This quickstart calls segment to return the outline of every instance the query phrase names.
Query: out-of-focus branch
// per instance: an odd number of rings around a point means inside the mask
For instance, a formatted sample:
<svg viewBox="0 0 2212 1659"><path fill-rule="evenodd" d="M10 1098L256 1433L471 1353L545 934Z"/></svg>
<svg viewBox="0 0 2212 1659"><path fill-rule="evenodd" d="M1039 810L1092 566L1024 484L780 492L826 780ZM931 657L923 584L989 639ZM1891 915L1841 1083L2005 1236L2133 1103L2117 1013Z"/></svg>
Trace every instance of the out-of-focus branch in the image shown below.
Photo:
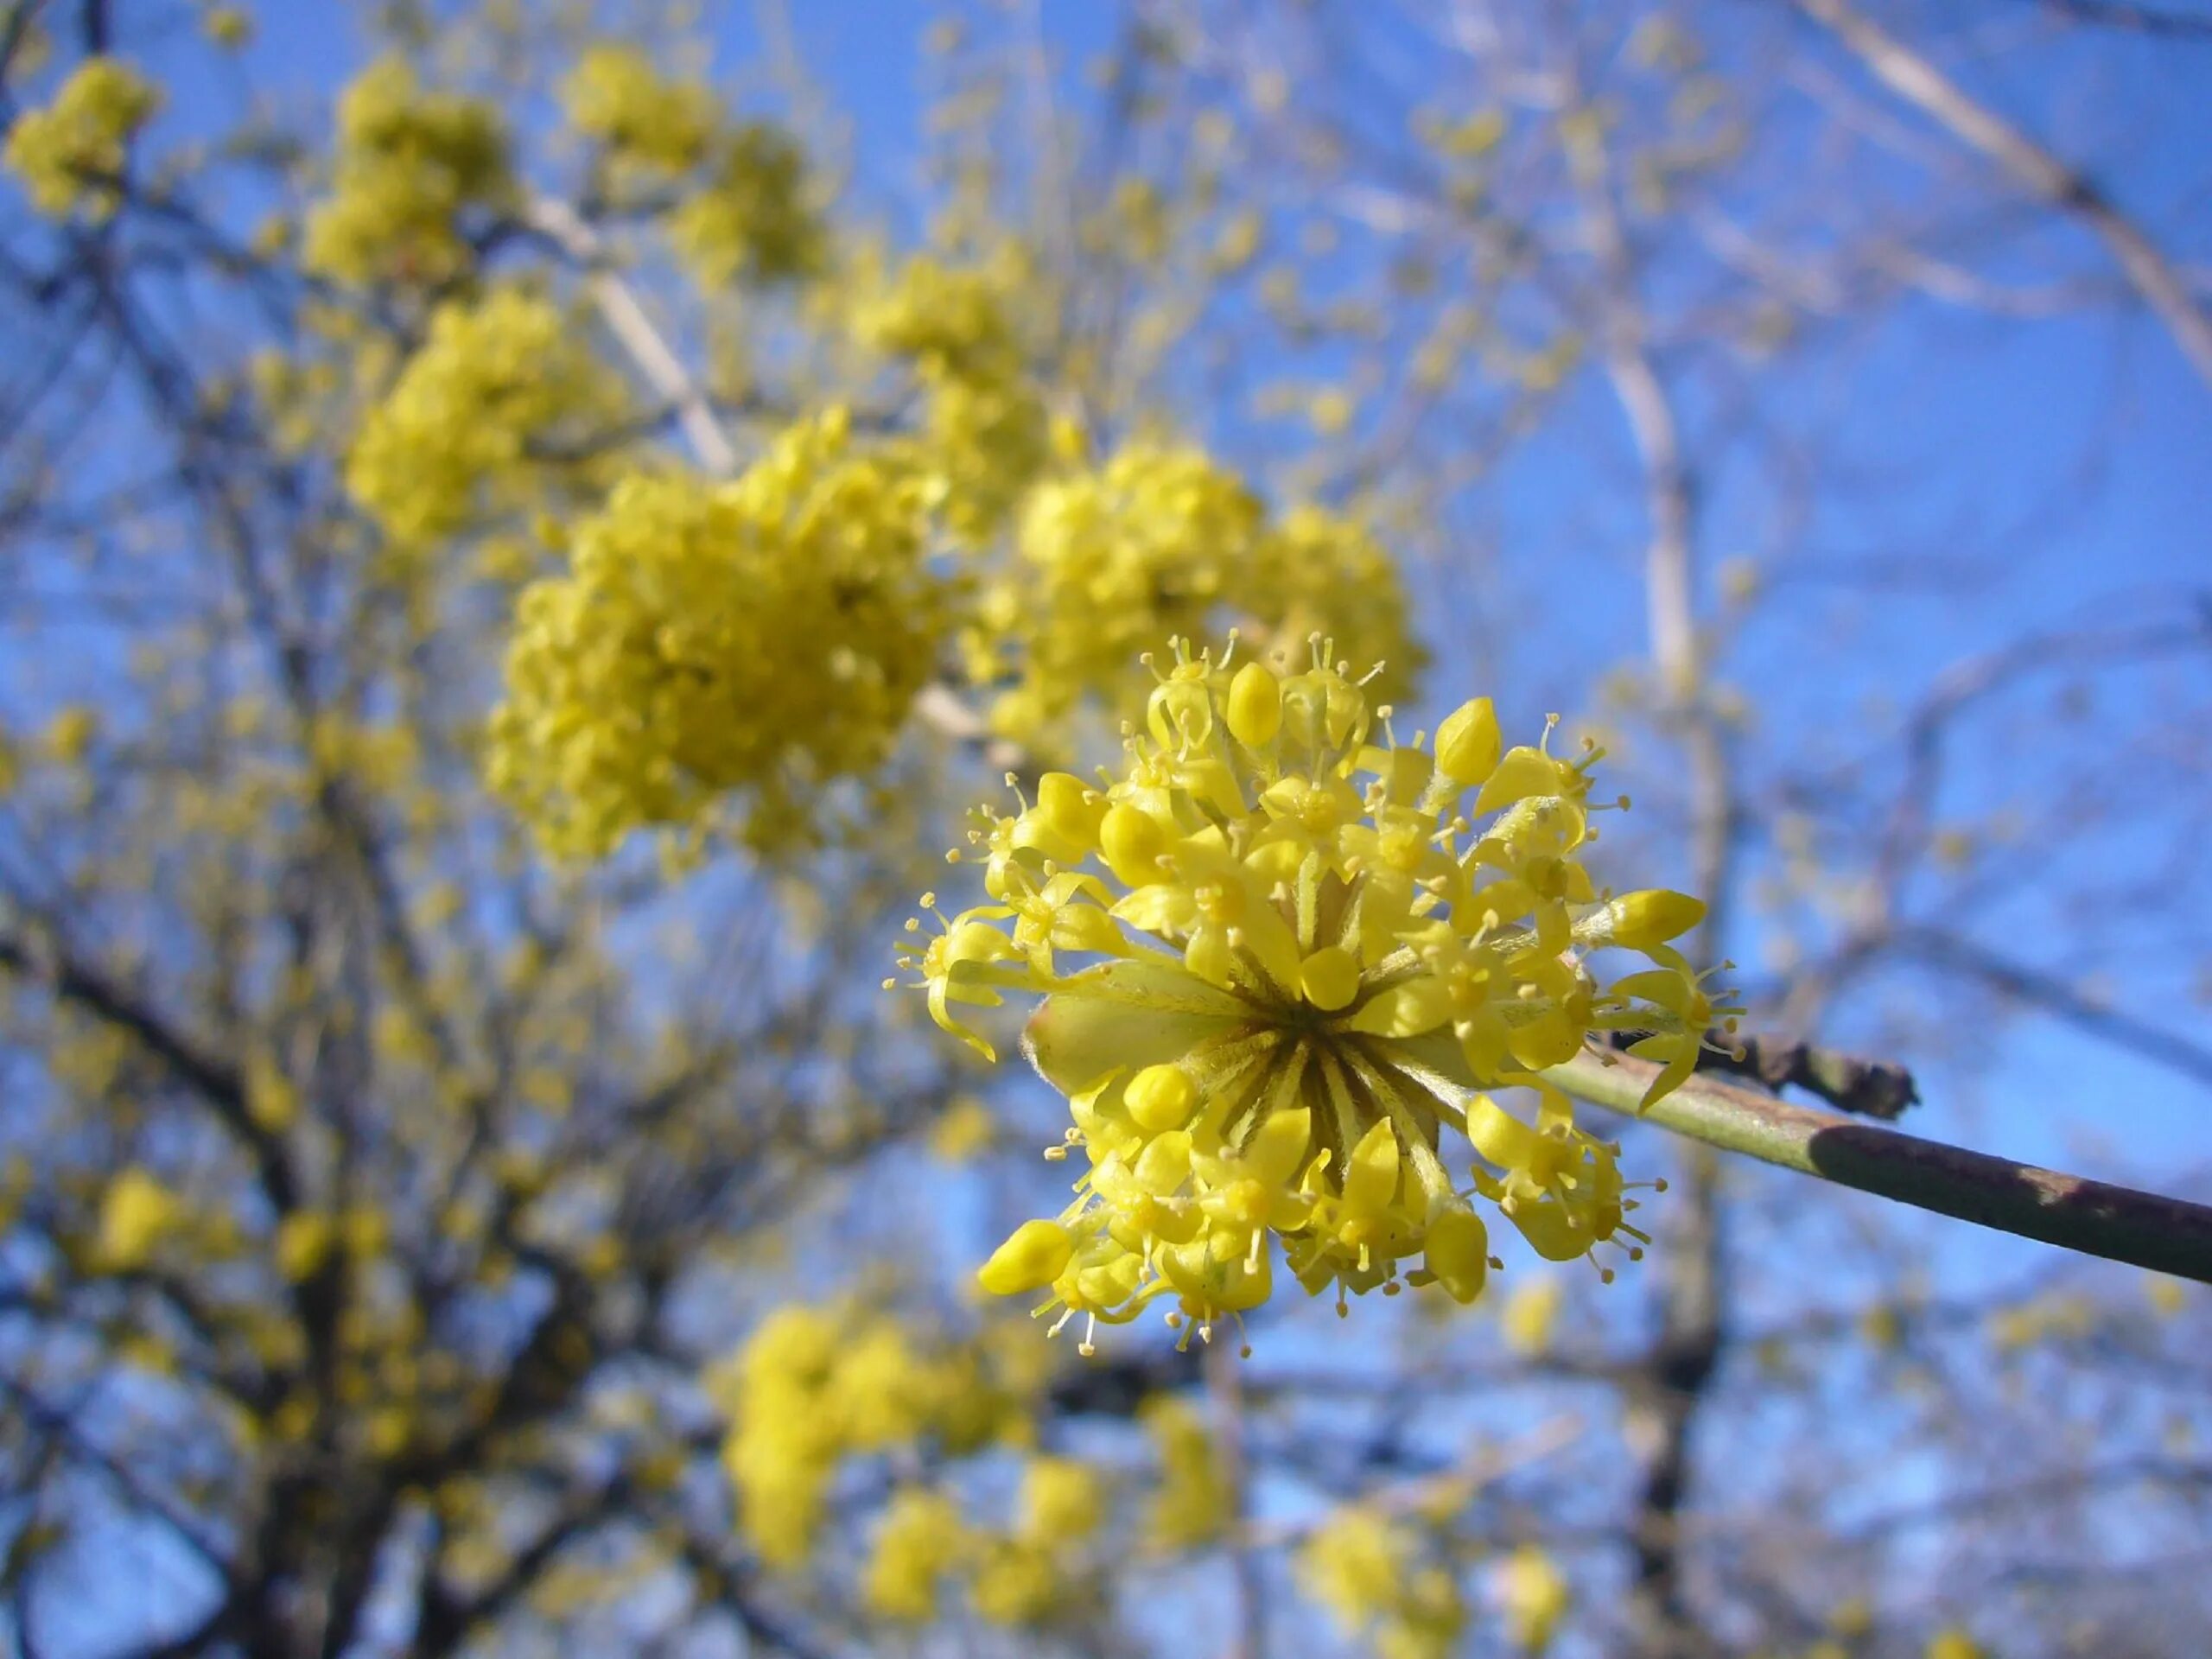
<svg viewBox="0 0 2212 1659"><path fill-rule="evenodd" d="M1543 1076L1578 1099L1651 1122L1707 1145L1929 1211L2086 1254L2212 1284L2212 1208L1955 1147L1694 1076L1647 1110L1638 1111L1639 1102L1659 1067L1630 1058L1588 1052Z"/></svg>
<svg viewBox="0 0 2212 1659"><path fill-rule="evenodd" d="M2006 959L1964 938L1938 929L1920 927L1901 930L1891 937L1894 948L1942 969L1977 981L2005 995L2031 1004L2101 1039L2208 1085L2212 1085L2212 1051L2176 1033L2136 1020L2103 1006L2055 976Z"/></svg>
<svg viewBox="0 0 2212 1659"><path fill-rule="evenodd" d="M1586 1425L1578 1417L1564 1414L1548 1419L1526 1433L1502 1445L1481 1445L1461 1463L1444 1471L1391 1484L1362 1497L1363 1503L1385 1515L1433 1515L1462 1509L1481 1489L1515 1471L1540 1461L1575 1443L1586 1433ZM1279 1548L1300 1542L1321 1523L1322 1516L1246 1526L1243 1529L1244 1543L1253 1548Z"/></svg>
<svg viewBox="0 0 2212 1659"><path fill-rule="evenodd" d="M1602 325L1607 378L1630 430L1642 470L1646 532L1643 569L1648 638L1658 690L1658 719L1688 760L1694 889L1707 899L1707 916L1688 949L1703 963L1717 957L1726 933L1735 826L1734 786L1727 743L1707 697L1697 613L1696 550L1698 481L1686 448L1675 398L1662 374L1636 260L1615 197L1611 157L1586 194L1585 217L1605 277ZM1658 1294L1661 1325L1628 1388L1631 1431L1648 1443L1633 1537L1636 1560L1631 1605L1638 1651L1653 1659L1688 1659L1709 1645L1688 1595L1679 1523L1694 1475L1691 1443L1700 1408L1719 1369L1724 1344L1725 1266L1718 1160L1694 1147L1686 1158Z"/></svg>
<svg viewBox="0 0 2212 1659"><path fill-rule="evenodd" d="M298 1202L298 1180L280 1141L251 1117L242 1076L225 1061L207 1053L151 1007L94 967L73 959L47 938L0 936L0 969L44 984L56 998L132 1039L204 1103L217 1118L252 1154L269 1198L280 1211L289 1212Z"/></svg>
<svg viewBox="0 0 2212 1659"><path fill-rule="evenodd" d="M696 384L647 313L632 288L613 268L605 242L594 227L568 203L542 196L529 204L528 223L584 270L587 290L601 318L653 392L674 408L679 426L701 465L722 476L737 470L738 450L716 417L705 391Z"/></svg>
<svg viewBox="0 0 2212 1659"><path fill-rule="evenodd" d="M2177 14L2120 0L2041 0L2042 8L2075 22L2092 26L2136 32L2161 38L2202 41L2212 41L2212 16Z"/></svg>
<svg viewBox="0 0 2212 1659"><path fill-rule="evenodd" d="M2212 386L2212 318L2198 305L2183 276L2160 249L2101 190L2026 134L1974 99L1924 58L1842 0L1793 0L1800 11L1827 29L1886 86L1948 130L1955 138L1997 164L2032 195L2082 223L2104 242L2133 286L2166 327L2202 378Z"/></svg>

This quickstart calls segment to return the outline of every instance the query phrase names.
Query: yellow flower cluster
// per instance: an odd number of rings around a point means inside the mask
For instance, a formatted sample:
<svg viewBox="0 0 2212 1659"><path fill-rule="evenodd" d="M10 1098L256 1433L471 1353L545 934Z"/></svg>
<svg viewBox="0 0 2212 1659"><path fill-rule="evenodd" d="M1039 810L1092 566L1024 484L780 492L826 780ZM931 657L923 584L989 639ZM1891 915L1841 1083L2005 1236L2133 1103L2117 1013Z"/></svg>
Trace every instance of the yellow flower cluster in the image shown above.
<svg viewBox="0 0 2212 1659"><path fill-rule="evenodd" d="M954 1455L1024 1434L1029 1424L1024 1402L1039 1379L1010 1354L985 1344L927 1346L893 1316L850 1305L783 1307L765 1319L746 1344L707 1378L708 1391L733 1422L721 1453L737 1500L740 1528L748 1544L775 1568L793 1569L808 1560L823 1519L830 1487L845 1459L916 1447L925 1441Z"/></svg>
<svg viewBox="0 0 2212 1659"><path fill-rule="evenodd" d="M1045 1624L1080 1599L1086 1584L1087 1544L1104 1524L1107 1493L1097 1469L1072 1459L1038 1456L1028 1459L1019 1490L1014 1525L1006 1532L980 1537L969 1594L976 1613L987 1621L1003 1626Z"/></svg>
<svg viewBox="0 0 2212 1659"><path fill-rule="evenodd" d="M404 366L385 398L370 409L346 459L345 479L351 495L396 543L422 546L458 531L484 512L518 510L538 497L542 477L530 448L565 418L589 410L611 410L618 394L556 304L514 288L499 288L471 302L443 304L433 317L428 339Z"/></svg>
<svg viewBox="0 0 2212 1659"><path fill-rule="evenodd" d="M1249 619L1259 645L1290 647L1324 630L1352 660L1384 664L1384 671L1370 683L1370 694L1381 699L1409 695L1427 664L1427 655L1413 632L1397 563L1364 525L1353 518L1309 504L1292 507L1257 544L1250 573L1240 578L1236 593L1264 596L1265 610Z"/></svg>
<svg viewBox="0 0 2212 1659"><path fill-rule="evenodd" d="M995 728L1026 743L1051 740L1086 699L1134 717L1142 708L1128 696L1127 664L1141 649L1163 637L1205 632L1227 615L1265 643L1302 639L1325 614L1343 613L1338 644L1365 661L1387 661L1408 672L1419 665L1394 564L1372 539L1345 521L1309 507L1270 525L1262 501L1241 480L1197 449L1139 442L1125 448L1100 467L1046 480L1030 493L1020 516L1011 565L982 590L969 672L980 684L1013 678L991 710Z"/></svg>
<svg viewBox="0 0 2212 1659"><path fill-rule="evenodd" d="M511 191L507 135L496 109L487 101L452 93L426 92L406 60L385 57L368 67L339 99L333 194L311 211L306 229L302 262L310 272L351 283L391 280L435 285L467 270L473 259L459 221L471 207L499 207Z"/></svg>
<svg viewBox="0 0 2212 1659"><path fill-rule="evenodd" d="M1571 1585L1551 1558L1540 1546L1524 1543L1497 1565L1496 1585L1499 1603L1514 1643L1526 1653L1538 1656L1548 1649L1572 1605Z"/></svg>
<svg viewBox="0 0 2212 1659"><path fill-rule="evenodd" d="M969 379L995 378L1019 371L1022 361L1008 301L1012 293L1032 272L1011 247L989 262L960 267L925 255L909 259L880 291L855 306L851 324L856 337L876 351L912 360L926 373Z"/></svg>
<svg viewBox="0 0 2212 1659"><path fill-rule="evenodd" d="M111 217L118 201L117 185L124 167L128 140L159 108L161 93L134 68L111 57L93 56L80 62L44 108L25 110L16 118L0 159L21 178L35 209L56 220L79 211L96 222Z"/></svg>
<svg viewBox="0 0 2212 1659"><path fill-rule="evenodd" d="M635 827L687 823L726 791L748 797L743 833L756 846L790 844L816 832L814 807L826 782L871 769L891 746L913 696L931 672L950 594L923 559L923 485L906 467L853 451L842 410L790 429L740 479L719 484L685 475L637 475L616 486L604 508L574 530L569 573L534 583L521 594L506 668L507 697L490 720L488 768L493 784L533 821L546 846L564 855L601 855Z"/></svg>
<svg viewBox="0 0 2212 1659"><path fill-rule="evenodd" d="M702 289L719 289L738 281L765 283L808 277L821 270L827 259L827 232L810 200L804 153L791 137L765 123L747 123L725 130L714 140L704 182L676 207L668 222L669 238Z"/></svg>
<svg viewBox="0 0 2212 1659"><path fill-rule="evenodd" d="M162 1242L173 1233L185 1215L183 1204L175 1192L143 1166L133 1165L122 1171L105 1190L101 1201L98 1226L98 1255L102 1266L111 1272L130 1272L144 1266Z"/></svg>
<svg viewBox="0 0 2212 1659"><path fill-rule="evenodd" d="M1028 374L1014 321L1013 296L1036 276L1028 262L1012 246L982 264L957 268L925 256L909 261L880 294L856 308L852 323L857 338L876 350L912 362L925 393L916 455L940 480L939 515L950 534L972 546L986 543L1003 527L1021 496L1046 467L1052 451L1051 426L1041 396Z"/></svg>
<svg viewBox="0 0 2212 1659"><path fill-rule="evenodd" d="M862 1598L869 1611L879 1618L924 1624L937 1618L942 1582L956 1572L966 1557L970 1543L958 1503L946 1493L912 1486L900 1489L888 1502L880 1520L862 1582Z"/></svg>
<svg viewBox="0 0 2212 1659"><path fill-rule="evenodd" d="M1145 1542L1160 1552L1172 1554L1201 1548L1219 1538L1233 1521L1233 1496L1222 1459L1202 1414L1187 1400L1174 1395L1157 1395L1145 1402L1139 1416L1156 1451L1160 1477L1147 1503L1145 1522Z"/></svg>
<svg viewBox="0 0 2212 1659"><path fill-rule="evenodd" d="M1504 750L1489 700L1471 701L1408 747L1318 639L1308 667L1294 673L1187 653L1159 677L1122 775L1096 788L1064 772L1043 777L1036 801L1007 816L983 808L972 836L988 900L901 947L939 1025L992 1052L959 1016L1014 990L1044 993L1024 1039L1038 1071L1066 1095L1087 1169L1059 1217L1025 1223L978 1275L997 1294L1043 1293L1061 1318L1126 1322L1161 1295L1203 1332L1269 1299L1274 1240L1308 1293L1396 1291L1402 1262L1420 1258L1406 1281L1471 1302L1492 1264L1472 1195L1497 1206L1541 1256L1564 1262L1637 1232L1613 1147L1577 1127L1567 1097L1544 1077L1600 1030L1643 1032L1632 1052L1666 1062L1647 1099L1676 1087L1713 1027L1732 1017L1669 941L1698 925L1702 905L1662 889L1601 895L1580 859L1592 836L1589 772L1598 753L1562 760L1541 745ZM1478 1154L1470 1193L1447 1168L1440 1135L1449 1126ZM1484 1091L1507 1084L1535 1092L1535 1122L1512 1115ZM1608 950L1640 954L1651 965L1607 982L1594 963Z"/></svg>
<svg viewBox="0 0 2212 1659"><path fill-rule="evenodd" d="M1380 1659L1444 1659L1457 1650L1467 1618L1458 1582L1445 1567L1422 1561L1415 1530L1369 1507L1350 1506L1336 1511L1309 1535L1299 1554L1301 1586L1327 1610L1345 1636L1365 1638Z"/></svg>
<svg viewBox="0 0 2212 1659"><path fill-rule="evenodd" d="M645 52L634 46L602 42L587 48L560 90L563 111L572 128L599 143L616 168L662 177L686 173L705 158L722 118L720 105L710 89L697 81L675 81L662 75Z"/></svg>
<svg viewBox="0 0 2212 1659"><path fill-rule="evenodd" d="M862 1599L877 1617L918 1624L936 1618L947 1582L963 1583L976 1614L989 1623L1013 1627L1042 1625L1081 1606L1092 1576L1089 1543L1106 1519L1106 1492L1099 1471L1082 1461L1033 1455L1025 1464L1012 1527L1001 1532L971 1527L950 1496L918 1487L903 1488L887 1504L863 1576Z"/></svg>

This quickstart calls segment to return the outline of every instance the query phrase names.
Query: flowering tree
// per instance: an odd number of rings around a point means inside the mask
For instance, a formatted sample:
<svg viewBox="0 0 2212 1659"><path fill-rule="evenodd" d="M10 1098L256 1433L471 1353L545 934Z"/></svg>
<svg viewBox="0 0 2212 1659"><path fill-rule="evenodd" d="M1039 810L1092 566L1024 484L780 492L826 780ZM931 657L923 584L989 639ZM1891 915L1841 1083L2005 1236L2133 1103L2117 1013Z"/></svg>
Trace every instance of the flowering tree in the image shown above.
<svg viewBox="0 0 2212 1659"><path fill-rule="evenodd" d="M1967 547L1906 561L1825 555L1838 531L1892 538L1841 435L1804 418L1825 376L1954 337L1929 297L2017 322L2140 315L2200 434L2209 319L2177 227L2076 170L2037 129L2076 85L2044 69L2020 111L1976 83L2055 44L2124 67L2138 31L2197 44L2185 19L2083 5L1960 46L1825 0L1782 10L1135 3L1065 25L1033 5L947 9L921 40L918 177L868 118L883 87L815 79L811 14L736 19L647 7L387 7L319 83L307 9L15 1L0 10L7 349L0 357L0 1626L23 1655L896 1651L1925 1654L2169 1651L2206 1624L2202 1382L2211 1217L2202 1145L2091 1152L2100 1181L1993 1156L1945 1094L2028 1086L1989 1033L2006 1013L2203 1087L2212 1055L2164 1015L2202 959L2208 630L2201 596L2093 588L2094 620L2027 616L1986 569L1993 639L1911 620ZM2107 700L2094 732L2023 697ZM2059 514L2002 530L2076 549Z"/></svg>

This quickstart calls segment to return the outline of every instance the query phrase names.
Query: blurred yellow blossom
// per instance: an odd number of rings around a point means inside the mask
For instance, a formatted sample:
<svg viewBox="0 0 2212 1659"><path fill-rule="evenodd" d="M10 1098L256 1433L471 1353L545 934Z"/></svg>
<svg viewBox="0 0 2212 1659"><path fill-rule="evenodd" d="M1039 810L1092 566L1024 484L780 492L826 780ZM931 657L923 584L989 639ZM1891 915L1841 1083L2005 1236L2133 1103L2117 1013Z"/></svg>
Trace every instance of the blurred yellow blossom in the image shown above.
<svg viewBox="0 0 2212 1659"><path fill-rule="evenodd" d="M747 123L717 135L702 181L678 206L667 223L670 239L702 287L713 291L737 281L772 283L812 276L823 267L828 255L826 232L809 199L804 154L791 137L766 124Z"/></svg>
<svg viewBox="0 0 2212 1659"><path fill-rule="evenodd" d="M185 1211L176 1195L143 1166L132 1165L120 1173L107 1186L100 1205L98 1226L98 1247L101 1265L110 1271L130 1272L143 1267L161 1243L178 1228Z"/></svg>
<svg viewBox="0 0 2212 1659"><path fill-rule="evenodd" d="M720 484L679 474L633 475L572 533L568 573L534 583L520 595L506 668L507 698L491 717L488 768L493 785L532 821L544 846L562 855L600 855L639 826L693 824L711 803L734 791L744 795L744 834L756 845L787 844L816 830L820 792L830 779L869 770L886 754L932 667L950 594L923 561L920 485L911 472L853 449L842 411L791 429L739 480Z"/></svg>
<svg viewBox="0 0 2212 1659"><path fill-rule="evenodd" d="M1300 1588L1325 1608L1345 1636L1366 1637L1382 1659L1444 1659L1457 1650L1465 1626L1465 1607L1457 1580L1446 1567L1423 1561L1414 1529L1370 1507L1355 1504L1335 1510L1306 1539L1297 1556Z"/></svg>
<svg viewBox="0 0 2212 1659"><path fill-rule="evenodd" d="M1166 1554L1203 1548L1220 1536L1233 1520L1233 1497L1225 1470L1204 1415L1191 1402L1177 1395L1155 1395L1144 1402L1139 1417L1155 1450L1160 1478L1146 1505L1143 1534L1146 1546Z"/></svg>
<svg viewBox="0 0 2212 1659"><path fill-rule="evenodd" d="M371 408L346 458L345 478L348 491L397 543L419 546L451 534L488 507L518 511L542 499L543 473L531 464L531 445L565 417L588 411L612 414L619 396L609 377L597 367L559 308L541 296L500 286L470 302L442 305L433 317L427 341L408 361L387 396Z"/></svg>
<svg viewBox="0 0 2212 1659"><path fill-rule="evenodd" d="M685 172L703 159L721 118L720 105L710 89L700 82L673 80L661 74L645 51L627 44L599 41L586 48L561 87L562 105L569 123L578 131L601 143L616 164L668 175Z"/></svg>
<svg viewBox="0 0 2212 1659"><path fill-rule="evenodd" d="M1525 1543L1516 1549L1499 1566L1497 1582L1498 1597L1513 1641L1526 1652L1540 1655L1549 1647L1559 1624L1571 1607L1571 1586L1549 1555L1538 1546Z"/></svg>
<svg viewBox="0 0 2212 1659"><path fill-rule="evenodd" d="M44 107L25 109L15 117L0 162L20 176L35 209L48 218L60 219L79 211L96 221L110 218L119 201L116 183L124 172L128 141L161 105L161 92L133 67L109 56L92 56L81 61Z"/></svg>
<svg viewBox="0 0 2212 1659"><path fill-rule="evenodd" d="M1522 1356L1538 1356L1548 1349L1564 1304L1566 1287L1557 1274L1544 1274L1516 1283L1501 1308L1499 1318L1501 1332L1510 1350Z"/></svg>
<svg viewBox="0 0 2212 1659"><path fill-rule="evenodd" d="M388 56L372 64L347 86L338 100L336 145L331 192L308 216L302 260L308 270L349 283L395 280L429 284L446 280L467 268L474 257L462 233L461 214L473 208L501 207L512 194L506 130L496 108L487 101L455 93L426 91L406 60Z"/></svg>
<svg viewBox="0 0 2212 1659"><path fill-rule="evenodd" d="M944 1493L909 1486L893 1494L880 1519L863 1579L863 1598L870 1611L883 1618L924 1624L938 1616L940 1584L957 1566L969 1546L958 1505Z"/></svg>

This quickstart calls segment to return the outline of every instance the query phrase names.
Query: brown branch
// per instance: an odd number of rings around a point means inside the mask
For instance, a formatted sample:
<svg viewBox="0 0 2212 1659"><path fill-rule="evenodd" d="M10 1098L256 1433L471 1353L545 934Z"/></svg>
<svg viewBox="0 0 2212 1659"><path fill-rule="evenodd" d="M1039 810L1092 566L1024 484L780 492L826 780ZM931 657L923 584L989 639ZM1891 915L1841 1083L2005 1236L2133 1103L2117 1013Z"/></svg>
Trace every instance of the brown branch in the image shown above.
<svg viewBox="0 0 2212 1659"><path fill-rule="evenodd" d="M1929 1211L2078 1252L2212 1284L2212 1207L2043 1168L1924 1139L1695 1076L1647 1109L1639 1102L1660 1067L1630 1057L1588 1052L1543 1075L1572 1096L1717 1147Z"/></svg>

